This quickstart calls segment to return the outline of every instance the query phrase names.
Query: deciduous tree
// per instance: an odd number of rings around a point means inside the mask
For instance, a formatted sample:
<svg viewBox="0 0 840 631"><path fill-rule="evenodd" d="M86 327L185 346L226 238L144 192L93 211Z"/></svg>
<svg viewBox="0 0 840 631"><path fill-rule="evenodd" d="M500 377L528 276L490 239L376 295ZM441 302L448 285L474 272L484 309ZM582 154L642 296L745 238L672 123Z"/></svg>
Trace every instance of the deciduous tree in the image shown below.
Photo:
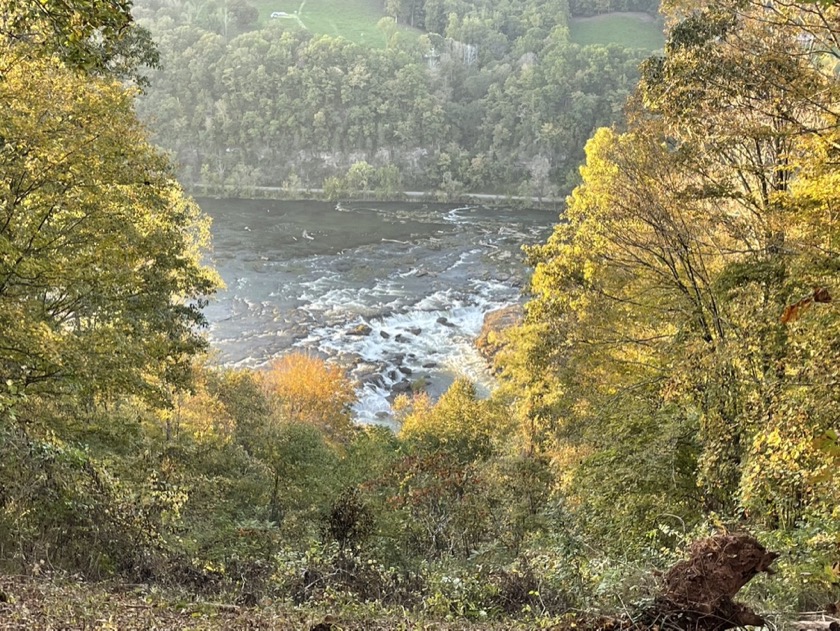
<svg viewBox="0 0 840 631"><path fill-rule="evenodd" d="M4 374L29 392L83 394L139 394L161 403L172 384L183 384L191 356L206 346L197 328L203 323L202 301L216 286L216 275L200 262L201 249L208 241L208 225L195 205L183 196L164 157L147 143L144 130L133 115L132 95L117 80L77 74L55 57L37 56L11 64L0 83L0 326L0 365Z"/></svg>

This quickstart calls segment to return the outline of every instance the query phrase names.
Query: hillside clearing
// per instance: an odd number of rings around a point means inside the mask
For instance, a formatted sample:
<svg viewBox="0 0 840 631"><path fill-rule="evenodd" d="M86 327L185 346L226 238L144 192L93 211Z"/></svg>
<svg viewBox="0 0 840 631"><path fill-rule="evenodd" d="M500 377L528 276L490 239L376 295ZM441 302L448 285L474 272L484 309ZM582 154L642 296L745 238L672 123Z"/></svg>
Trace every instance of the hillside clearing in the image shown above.
<svg viewBox="0 0 840 631"><path fill-rule="evenodd" d="M382 9L382 3L377 0L344 0L340 3L332 0L257 0L253 3L259 10L261 23L265 24L275 20L282 20L290 25L297 23L314 34L342 37L356 43L363 44L376 48L383 48L386 43L384 33L377 28L377 24L385 15ZM271 18L272 13L286 13L283 17ZM408 32L420 32L406 27L399 29Z"/></svg>
<svg viewBox="0 0 840 631"><path fill-rule="evenodd" d="M570 29L570 39L575 43L583 45L600 45L617 44L627 48L634 48L652 51L660 49L664 46L663 26L661 20L646 13L624 12L615 12L589 17L571 18L569 23Z"/></svg>

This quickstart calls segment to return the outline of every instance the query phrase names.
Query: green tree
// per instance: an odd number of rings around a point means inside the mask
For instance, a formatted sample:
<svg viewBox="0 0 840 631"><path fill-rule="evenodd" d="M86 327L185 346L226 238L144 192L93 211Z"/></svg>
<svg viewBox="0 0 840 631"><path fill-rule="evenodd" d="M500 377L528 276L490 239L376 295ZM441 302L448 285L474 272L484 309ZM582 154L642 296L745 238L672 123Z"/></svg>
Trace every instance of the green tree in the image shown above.
<svg viewBox="0 0 840 631"><path fill-rule="evenodd" d="M105 3L94 0L64 0L57 2L43 2L36 0L10 0L4 3L3 15L0 19L0 47L4 51L0 68L4 68L18 58L47 53L55 54L70 66L91 73L104 73L123 77L132 76L139 78L135 71L142 65L157 66L158 55L148 32L135 24L131 15L132 0L117 0Z"/></svg>
<svg viewBox="0 0 840 631"><path fill-rule="evenodd" d="M163 157L149 145L133 111L132 94L115 80L85 76L68 69L56 58L32 57L11 65L0 84L0 173L0 325L4 332L0 353L2 373L28 392L82 394L87 397L121 393L141 394L159 403L166 399L170 386L185 383L191 357L207 344L196 330L203 322L202 299L216 288L216 275L198 261L208 237L208 225L192 202L184 198Z"/></svg>
<svg viewBox="0 0 840 631"><path fill-rule="evenodd" d="M353 164L348 171L345 179L346 185L354 194L365 194L371 187L372 181L376 174L376 169L365 161L360 161Z"/></svg>
<svg viewBox="0 0 840 631"><path fill-rule="evenodd" d="M778 28L766 29L767 5L733 7L722 2L675 25L664 56L647 61L627 134L601 129L588 145L582 184L570 198L567 217L546 245L529 251L535 270L526 322L508 371L519 387L523 427L568 465L564 487L591 525L617 517L613 526L651 528L664 513L696 519L702 509L733 513L746 508L750 518L788 527L807 510L827 508L824 471L815 443L836 418L837 396L828 387L836 346L822 347L819 337L837 328L837 316L825 305L837 288L835 195L825 160L837 132L832 108L838 97L830 54L798 54L805 47L830 51L838 16L833 9L815 11L773 4ZM630 501L625 503L610 493L618 487Z"/></svg>

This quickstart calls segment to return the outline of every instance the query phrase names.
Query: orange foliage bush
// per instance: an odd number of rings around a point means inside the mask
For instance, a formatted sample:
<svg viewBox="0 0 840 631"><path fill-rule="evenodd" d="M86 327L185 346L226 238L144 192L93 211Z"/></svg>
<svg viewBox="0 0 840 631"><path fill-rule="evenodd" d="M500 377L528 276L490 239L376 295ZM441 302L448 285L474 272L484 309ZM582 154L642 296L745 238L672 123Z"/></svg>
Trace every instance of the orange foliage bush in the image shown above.
<svg viewBox="0 0 840 631"><path fill-rule="evenodd" d="M276 412L286 420L309 423L316 426L333 439L341 440L347 437L352 425L350 409L356 398L352 384L338 367L327 364L324 360L301 353L292 353L274 361L262 377L263 387L276 406Z"/></svg>

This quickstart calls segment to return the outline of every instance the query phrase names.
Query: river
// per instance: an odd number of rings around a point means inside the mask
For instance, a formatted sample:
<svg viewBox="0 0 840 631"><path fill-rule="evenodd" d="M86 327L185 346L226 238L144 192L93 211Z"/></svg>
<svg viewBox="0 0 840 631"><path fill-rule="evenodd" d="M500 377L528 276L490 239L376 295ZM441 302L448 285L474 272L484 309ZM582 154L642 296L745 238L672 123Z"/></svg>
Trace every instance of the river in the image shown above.
<svg viewBox="0 0 840 631"><path fill-rule="evenodd" d="M258 367L291 350L313 353L340 364L359 385L354 413L357 422L390 424L392 391L423 383L432 395L440 395L456 376L465 375L486 391L493 381L473 344L487 312L518 302L529 272L523 263L522 245L545 241L558 217L555 212L447 204L249 200L222 200L206 198L197 201L213 221L213 262L227 286L206 307L210 340L218 361L226 365Z"/></svg>

